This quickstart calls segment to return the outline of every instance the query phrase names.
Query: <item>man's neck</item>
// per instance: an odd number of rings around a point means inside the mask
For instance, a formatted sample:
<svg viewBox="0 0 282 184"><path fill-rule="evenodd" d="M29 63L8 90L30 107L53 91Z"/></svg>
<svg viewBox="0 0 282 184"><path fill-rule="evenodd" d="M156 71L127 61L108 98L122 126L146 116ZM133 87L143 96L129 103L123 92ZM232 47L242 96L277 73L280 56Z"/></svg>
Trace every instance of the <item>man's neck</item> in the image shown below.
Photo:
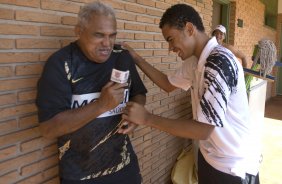
<svg viewBox="0 0 282 184"><path fill-rule="evenodd" d="M199 59L203 50L208 42L209 40L208 34L207 36L206 33L202 32L198 32L197 39L197 46L195 50L195 54L194 55Z"/></svg>

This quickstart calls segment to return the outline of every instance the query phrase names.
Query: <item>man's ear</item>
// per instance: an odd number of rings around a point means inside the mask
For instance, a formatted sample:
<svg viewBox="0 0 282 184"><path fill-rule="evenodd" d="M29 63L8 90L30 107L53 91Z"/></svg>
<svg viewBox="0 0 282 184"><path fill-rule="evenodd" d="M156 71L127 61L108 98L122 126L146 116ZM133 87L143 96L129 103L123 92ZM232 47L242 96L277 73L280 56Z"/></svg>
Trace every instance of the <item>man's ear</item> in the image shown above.
<svg viewBox="0 0 282 184"><path fill-rule="evenodd" d="M81 26L77 25L76 25L74 29L75 35L78 37L80 37L81 31L82 31L81 28L82 30Z"/></svg>
<svg viewBox="0 0 282 184"><path fill-rule="evenodd" d="M185 29L188 35L190 36L194 33L195 29L194 25L190 22L187 22L185 26Z"/></svg>

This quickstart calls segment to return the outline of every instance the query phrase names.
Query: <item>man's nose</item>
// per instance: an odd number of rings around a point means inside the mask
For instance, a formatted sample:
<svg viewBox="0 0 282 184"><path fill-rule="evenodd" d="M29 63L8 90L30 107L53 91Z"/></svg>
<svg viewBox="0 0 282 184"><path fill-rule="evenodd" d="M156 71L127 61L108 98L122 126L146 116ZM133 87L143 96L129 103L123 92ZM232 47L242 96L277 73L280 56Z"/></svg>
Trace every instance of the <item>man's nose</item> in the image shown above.
<svg viewBox="0 0 282 184"><path fill-rule="evenodd" d="M102 42L103 46L110 46L111 44L111 39L108 37L104 37Z"/></svg>

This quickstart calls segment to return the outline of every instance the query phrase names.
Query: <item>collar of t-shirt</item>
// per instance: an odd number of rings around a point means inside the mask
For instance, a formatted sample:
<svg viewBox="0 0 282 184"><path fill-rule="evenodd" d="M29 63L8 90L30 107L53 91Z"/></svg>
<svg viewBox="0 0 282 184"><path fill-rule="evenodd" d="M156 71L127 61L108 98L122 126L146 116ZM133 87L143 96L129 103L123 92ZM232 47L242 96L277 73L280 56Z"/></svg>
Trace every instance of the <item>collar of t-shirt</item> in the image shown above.
<svg viewBox="0 0 282 184"><path fill-rule="evenodd" d="M199 94L202 95L204 90L204 85L203 87L204 81L204 68L206 61L206 60L210 54L213 49L218 45L218 43L216 39L216 37L212 37L208 42L204 48L200 56L197 67L197 70L200 76L199 77L199 82L198 80L199 88Z"/></svg>

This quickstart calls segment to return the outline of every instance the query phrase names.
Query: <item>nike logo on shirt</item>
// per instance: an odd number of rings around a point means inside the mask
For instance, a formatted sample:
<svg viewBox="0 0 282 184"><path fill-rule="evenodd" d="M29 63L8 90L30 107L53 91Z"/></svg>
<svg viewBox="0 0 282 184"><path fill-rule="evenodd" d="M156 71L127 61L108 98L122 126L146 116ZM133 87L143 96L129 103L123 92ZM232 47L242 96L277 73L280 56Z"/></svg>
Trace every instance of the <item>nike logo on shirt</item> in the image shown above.
<svg viewBox="0 0 282 184"><path fill-rule="evenodd" d="M81 77L77 79L73 79L72 78L71 83L73 83L73 84L83 79L83 77Z"/></svg>

